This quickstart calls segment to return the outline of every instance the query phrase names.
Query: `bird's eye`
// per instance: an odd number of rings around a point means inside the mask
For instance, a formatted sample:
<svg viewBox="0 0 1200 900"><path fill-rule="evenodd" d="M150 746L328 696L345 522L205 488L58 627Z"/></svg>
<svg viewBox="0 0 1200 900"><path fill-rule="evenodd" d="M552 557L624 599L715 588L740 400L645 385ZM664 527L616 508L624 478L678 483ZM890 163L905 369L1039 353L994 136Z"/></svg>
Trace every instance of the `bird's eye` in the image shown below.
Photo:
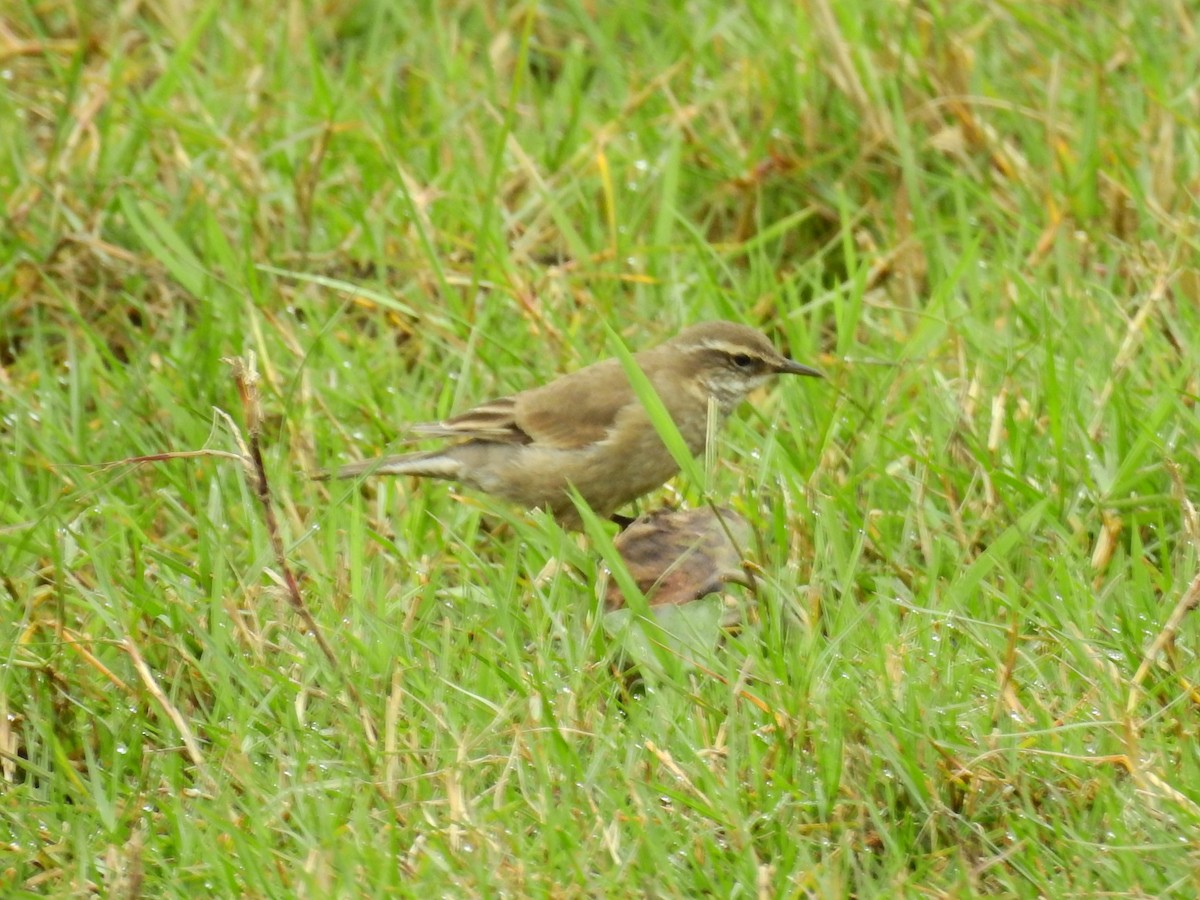
<svg viewBox="0 0 1200 900"><path fill-rule="evenodd" d="M744 369L750 368L753 364L754 358L747 354L737 354L732 357L732 362L736 367Z"/></svg>

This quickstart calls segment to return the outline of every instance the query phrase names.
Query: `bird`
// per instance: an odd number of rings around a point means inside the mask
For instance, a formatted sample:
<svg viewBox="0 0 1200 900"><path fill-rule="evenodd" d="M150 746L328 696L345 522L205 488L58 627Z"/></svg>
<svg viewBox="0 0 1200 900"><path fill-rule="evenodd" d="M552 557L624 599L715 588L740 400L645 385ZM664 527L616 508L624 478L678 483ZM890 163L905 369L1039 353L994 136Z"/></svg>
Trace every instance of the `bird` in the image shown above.
<svg viewBox="0 0 1200 900"><path fill-rule="evenodd" d="M489 401L443 421L412 425L411 432L418 436L459 441L441 449L361 460L336 469L331 476L346 479L369 475L406 475L454 481L527 508L546 508L565 529L580 530L583 524L571 493L572 486L598 517L625 521L616 511L666 483L679 469L618 359L609 358L559 377L543 385ZM632 356L668 411L691 454L699 455L705 448L711 399L719 418L724 419L755 389L780 374L824 378L823 372L784 356L761 331L730 321L711 321L684 328L675 337Z"/></svg>

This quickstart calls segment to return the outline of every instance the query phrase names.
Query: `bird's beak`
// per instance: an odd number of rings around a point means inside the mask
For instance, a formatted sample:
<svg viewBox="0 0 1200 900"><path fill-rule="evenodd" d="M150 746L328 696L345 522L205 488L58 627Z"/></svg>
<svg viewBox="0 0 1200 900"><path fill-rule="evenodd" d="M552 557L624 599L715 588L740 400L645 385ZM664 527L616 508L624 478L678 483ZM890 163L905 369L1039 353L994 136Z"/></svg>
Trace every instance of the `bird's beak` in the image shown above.
<svg viewBox="0 0 1200 900"><path fill-rule="evenodd" d="M826 377L823 372L815 368L802 364L790 359L785 359L782 363L777 366L777 372L784 374L793 374L811 377L824 378Z"/></svg>

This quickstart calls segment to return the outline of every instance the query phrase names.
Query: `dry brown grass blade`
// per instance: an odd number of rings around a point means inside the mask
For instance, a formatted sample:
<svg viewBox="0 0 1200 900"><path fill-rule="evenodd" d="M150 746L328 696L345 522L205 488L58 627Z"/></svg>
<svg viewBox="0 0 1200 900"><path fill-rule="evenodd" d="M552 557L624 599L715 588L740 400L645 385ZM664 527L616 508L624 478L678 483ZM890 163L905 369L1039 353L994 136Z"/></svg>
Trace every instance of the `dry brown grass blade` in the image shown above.
<svg viewBox="0 0 1200 900"><path fill-rule="evenodd" d="M1007 633L1006 649L999 677L998 690L992 714L992 728L997 728L1005 709L1013 716L1028 724L1033 719L1019 699L1014 684L1019 657L1018 650L1020 635L1020 618L1014 613L1010 617Z"/></svg>
<svg viewBox="0 0 1200 900"><path fill-rule="evenodd" d="M1138 751L1141 723L1134 714L1142 694L1141 687L1159 654L1170 645L1187 615L1200 606L1200 572L1198 572L1175 606L1163 627L1148 647L1131 682L1125 710L1124 725L1127 765L1133 778L1143 792L1152 799L1165 798L1188 810L1194 815L1200 815L1200 806L1143 763Z"/></svg>
<svg viewBox="0 0 1200 900"><path fill-rule="evenodd" d="M658 759L659 763L667 770L683 790L698 798L709 807L713 806L712 802L687 773L675 760L669 751L659 747L653 740L647 740L644 744L645 749Z"/></svg>
<svg viewBox="0 0 1200 900"><path fill-rule="evenodd" d="M1200 606L1200 573L1197 574L1172 611L1165 624L1148 647L1132 680L1126 706L1126 715L1132 717L1141 693L1140 688L1159 653L1174 639L1186 615Z"/></svg>
<svg viewBox="0 0 1200 900"><path fill-rule="evenodd" d="M17 764L19 757L19 747L20 741L17 733L12 726L15 719L10 713L7 693L0 689L0 779L10 785L16 782L18 769Z"/></svg>
<svg viewBox="0 0 1200 900"><path fill-rule="evenodd" d="M1096 409L1087 430L1088 436L1093 441L1097 440L1104 421L1106 410L1114 392L1117 380L1134 359L1142 342L1146 324L1166 296L1171 277L1168 273L1159 274L1145 300L1128 323L1125 336L1119 348L1109 376L1096 402Z"/></svg>
<svg viewBox="0 0 1200 900"><path fill-rule="evenodd" d="M812 27L820 37L828 53L827 71L833 80L858 109L866 124L869 138L882 140L889 144L894 144L894 130L885 106L874 101L856 66L851 51L831 4L826 0L810 0L809 5L812 15Z"/></svg>
<svg viewBox="0 0 1200 900"><path fill-rule="evenodd" d="M1154 660L1173 639L1186 615L1200 605L1200 572L1197 572L1193 580L1176 605L1163 627L1147 649L1131 683L1126 708L1127 719L1131 720L1140 692L1140 686L1147 676ZM1185 532L1200 551L1200 519L1195 506L1188 497L1185 484L1178 466L1170 462L1167 467L1180 505ZM1126 728L1133 728L1130 720Z"/></svg>
<svg viewBox="0 0 1200 900"><path fill-rule="evenodd" d="M129 457L100 464L97 468L108 469L137 464L209 457L223 458L239 462L245 462L244 457L239 454L226 451L210 449L203 449L190 451L172 451L133 457Z"/></svg>
<svg viewBox="0 0 1200 900"><path fill-rule="evenodd" d="M129 692L130 688L124 681L106 666L87 648L82 640L72 630L57 622L57 633L65 645L77 653L105 679L122 691Z"/></svg>
<svg viewBox="0 0 1200 900"><path fill-rule="evenodd" d="M377 742L377 733L360 694L352 681L345 676L337 657L304 599L298 581L288 561L261 451L261 424L263 419L258 390L258 378L255 354L251 351L245 356L225 360L231 365L242 403L249 438L247 443L248 461L247 469L252 488L261 505L272 550L283 581L287 598L333 669L337 672L347 692L358 709L358 717L363 727L368 744L373 748Z"/></svg>
<svg viewBox="0 0 1200 900"><path fill-rule="evenodd" d="M187 720L173 704L159 685L132 638L127 637L121 642L121 646L130 657L133 664L146 689L170 720L180 735L187 755L199 772L204 783L211 788L215 783L200 750L200 746L191 730Z"/></svg>

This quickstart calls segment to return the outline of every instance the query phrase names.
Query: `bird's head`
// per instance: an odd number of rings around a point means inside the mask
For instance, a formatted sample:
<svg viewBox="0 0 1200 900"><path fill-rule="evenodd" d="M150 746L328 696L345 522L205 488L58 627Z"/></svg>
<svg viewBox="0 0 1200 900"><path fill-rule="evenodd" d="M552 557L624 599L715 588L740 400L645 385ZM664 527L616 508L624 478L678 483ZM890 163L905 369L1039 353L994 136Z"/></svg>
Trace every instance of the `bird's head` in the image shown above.
<svg viewBox="0 0 1200 900"><path fill-rule="evenodd" d="M824 378L819 370L799 363L780 353L765 335L749 327L729 322L717 321L695 325L684 330L666 345L679 355L679 369L685 378L692 381L706 394L714 398L723 413L728 414L742 402L750 392L781 373Z"/></svg>

